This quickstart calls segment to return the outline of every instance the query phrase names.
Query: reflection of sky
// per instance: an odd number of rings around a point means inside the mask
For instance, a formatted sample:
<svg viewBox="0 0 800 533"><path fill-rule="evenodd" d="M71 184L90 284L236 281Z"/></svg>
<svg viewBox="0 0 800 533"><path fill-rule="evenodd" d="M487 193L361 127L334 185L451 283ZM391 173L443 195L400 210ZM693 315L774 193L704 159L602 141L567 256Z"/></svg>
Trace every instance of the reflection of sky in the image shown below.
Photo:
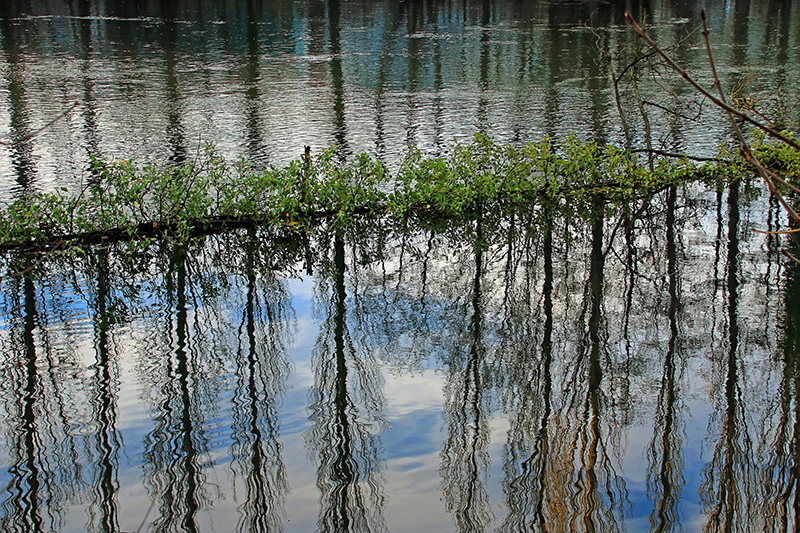
<svg viewBox="0 0 800 533"><path fill-rule="evenodd" d="M613 467L625 483L630 508L629 531L647 527L653 504L647 487L648 449L664 428L654 427L670 332L663 234L658 230L642 235L637 243L649 255L638 263L628 339L621 338L626 272L613 252L606 257L602 316L604 320L600 428ZM725 242L716 242L717 223L726 228L727 220L716 221L715 191L685 190L687 202L709 207L682 224L680 303L678 322L675 434L683 461L680 511L685 531L694 531L702 520L699 494L704 472L715 452L724 385L722 364L727 346L729 300L725 290ZM442 447L448 440L448 422L458 418L442 415L452 375L463 378L456 363L445 369L438 354L421 365L404 364L405 346L401 337L396 352L381 351L385 428L378 436L379 483L386 498L384 516L391 531L452 530L452 516L445 511L442 493ZM505 297L500 288L505 265L496 242L484 256L483 343L491 370L507 381L483 392L488 418L488 479L486 488L497 525L505 518L504 470L511 435L519 434L532 441L542 417L540 391L542 309L526 314L542 301L540 278L534 279L515 303L520 316L503 316L498 307ZM397 320L400 325L420 324L423 350L451 331L455 337L430 348L449 353L465 349L471 313L469 251L440 239L428 264L425 320L415 314L419 308L419 257L408 252L401 281L399 261L392 257L392 242L383 249L390 256L380 265L359 265L358 275L347 273L347 325L359 352L384 348L356 328L374 321ZM68 413L68 425L55 429L78 442L78 460L88 477L93 468L96 423L86 409L96 386L92 297L96 280L72 274L70 265L57 260L42 281L34 281L39 322L34 334L42 383L59 382L73 405L85 408ZM150 503L143 487L146 438L153 430L154 394L143 367L171 350L154 333L174 311L164 301L163 278L152 271L128 317L110 326L119 385L114 393L123 448L117 456L121 529L136 530ZM286 530L313 531L319 510L318 469L308 450L310 392L317 379L310 361L330 302L318 302L318 278L285 279L291 310L286 316L295 335L286 355L292 364L278 406L279 442L290 489L286 501ZM776 323L784 320L781 284L786 271L765 256L763 236L747 230L742 237L742 271L762 273L741 275L739 361L740 410L746 413L753 439L770 439L783 363L774 356L780 345ZM573 433L585 414L563 403L564 396L576 392L576 403L585 406L586 379L570 380L572 359L586 341L584 260L587 245L578 229L565 252L553 258L557 289L554 298L551 437L559 426ZM193 376L224 385L203 409L207 446L200 460L214 505L201 511L201 521L225 531L236 521L244 493L240 479L234 484L230 455L235 366L229 360L219 376ZM240 274L215 277L192 276L193 281L224 279L230 292L189 303L190 355L195 358L222 357L225 341L236 337L242 316L244 279ZM20 320L8 321L21 310L0 309L0 346L5 373L20 372L12 336L20 337ZM15 422L0 412L0 488L12 481L10 445ZM85 529L87 496L80 494L66 505L64 532ZM743 217L761 228L766 215L758 202L742 203ZM191 343L196 327L208 327L209 317L222 317L216 335ZM518 405L504 395L527 386L534 386L530 405ZM499 323L532 332L505 343ZM17 405L20 392L1 388L3 406ZM0 285L6 303L13 300L14 281L5 278ZM537 257L524 256L534 277L541 274ZM631 398L615 395L622 380L630 386ZM720 264L713 265L715 244L721 247ZM519 364L523 382L506 365ZM566 443L553 437L551 452ZM633 344L629 360L624 352L626 340ZM0 492L0 502L8 502L11 494ZM774 278L763 279L765 264ZM407 251L420 243L407 239ZM527 359L514 359L517 348Z"/></svg>

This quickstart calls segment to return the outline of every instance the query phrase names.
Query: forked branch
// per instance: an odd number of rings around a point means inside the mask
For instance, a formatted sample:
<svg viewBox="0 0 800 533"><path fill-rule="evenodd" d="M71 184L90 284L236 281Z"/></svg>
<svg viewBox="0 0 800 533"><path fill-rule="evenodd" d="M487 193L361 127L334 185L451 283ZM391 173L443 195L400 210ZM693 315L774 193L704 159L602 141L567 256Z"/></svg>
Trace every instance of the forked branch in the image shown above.
<svg viewBox="0 0 800 533"><path fill-rule="evenodd" d="M700 93L716 105L731 114L763 131L774 138L775 138L800 151L800 144L773 128L756 120L745 113L732 107L725 102L714 96L696 81L656 44L639 24L634 20L630 14L626 12L626 20L647 44L651 46L665 61L670 67Z"/></svg>
<svg viewBox="0 0 800 533"><path fill-rule="evenodd" d="M652 47L676 73L682 77L701 94L726 112L732 126L741 145L741 154L744 160L753 165L767 185L770 193L774 195L793 220L800 225L800 216L786 201L775 183L777 181L789 187L793 192L797 192L797 188L789 185L775 173L765 168L753 152L748 143L736 118L752 125L795 149L800 151L800 144L769 126L758 121L746 114L728 105L717 74L709 39L709 34L704 9L701 13L703 29L703 34L713 80L719 96L715 97L697 82L654 42L641 26L626 12L626 20L646 43ZM787 257L795 258L787 253Z"/></svg>

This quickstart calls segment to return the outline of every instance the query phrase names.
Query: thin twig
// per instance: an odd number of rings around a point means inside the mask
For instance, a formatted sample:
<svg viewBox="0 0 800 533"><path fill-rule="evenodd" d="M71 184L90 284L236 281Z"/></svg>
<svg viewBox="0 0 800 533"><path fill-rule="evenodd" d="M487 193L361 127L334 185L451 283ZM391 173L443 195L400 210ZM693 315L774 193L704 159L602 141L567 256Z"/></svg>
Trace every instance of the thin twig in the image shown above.
<svg viewBox="0 0 800 533"><path fill-rule="evenodd" d="M754 229L755 232L763 234L771 235L775 235L792 234L800 232L800 228L790 230L770 231L764 230Z"/></svg>
<svg viewBox="0 0 800 533"><path fill-rule="evenodd" d="M700 93L721 108L767 133L773 137L782 141L800 151L800 144L785 135L770 127L754 119L748 115L730 106L710 93L697 82L661 49L638 24L627 11L626 14L626 20L640 36L646 42L663 58L672 69L682 77Z"/></svg>
<svg viewBox="0 0 800 533"><path fill-rule="evenodd" d="M39 134L43 131L51 126L64 117L79 105L79 102L74 102L68 109L63 112L58 116L43 126L31 133L25 136L20 139L13 141L4 141L0 140L0 145L6 146L10 146L15 143L28 141Z"/></svg>
<svg viewBox="0 0 800 533"><path fill-rule="evenodd" d="M780 251L784 254L784 255L798 263L800 263L800 258L798 258L786 250L784 249Z"/></svg>
<svg viewBox="0 0 800 533"><path fill-rule="evenodd" d="M745 160L749 162L755 166L759 174L767 184L770 191L779 201L785 209L796 222L800 223L800 218L794 210L784 199L772 180L774 173L767 170L754 154L745 137L739 125L734 118L732 111L726 109L728 117L740 142L742 154ZM704 10L701 10L700 16L703 28L703 35L710 67L714 82L718 92L721 102L727 107L726 98L717 74L712 51L710 44L708 28Z"/></svg>
<svg viewBox="0 0 800 533"><path fill-rule="evenodd" d="M788 137L757 121L746 114L729 106L726 102L716 70L708 36L708 30L704 10L701 14L705 44L715 85L721 98L716 98L701 86L682 69L663 51L657 45L626 11L626 20L640 36L644 40L682 77L699 92L718 106L726 111L741 144L741 155L745 161L753 165L766 183L771 194L775 196L793 220L800 225L800 216L795 211L785 200L779 190L775 185L772 178L774 174L766 169L754 154L746 141L739 125L734 118L735 116L753 125L796 149L800 151L800 145Z"/></svg>

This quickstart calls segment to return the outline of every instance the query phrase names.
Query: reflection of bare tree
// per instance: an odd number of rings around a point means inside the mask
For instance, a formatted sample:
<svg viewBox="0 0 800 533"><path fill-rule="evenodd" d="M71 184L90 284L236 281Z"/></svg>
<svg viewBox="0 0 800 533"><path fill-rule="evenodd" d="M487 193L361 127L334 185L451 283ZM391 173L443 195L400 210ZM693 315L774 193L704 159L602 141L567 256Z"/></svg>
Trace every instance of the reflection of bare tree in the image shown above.
<svg viewBox="0 0 800 533"><path fill-rule="evenodd" d="M783 372L779 390L780 401L777 430L774 441L768 446L771 450L770 458L763 470L763 485L765 486L764 507L766 518L766 528L771 531L800 531L800 316L796 310L796 304L800 299L800 269L795 262L789 262L790 269L785 298L788 313L783 344Z"/></svg>
<svg viewBox="0 0 800 533"><path fill-rule="evenodd" d="M285 285L279 280L267 279L263 284L257 281L253 245L247 248L245 267L246 281L246 296L238 338L238 348L235 356L237 385L233 403L233 476L240 478L245 487L244 502L240 508L240 518L237 531L277 531L282 529L283 505L288 486L279 437L278 405L284 391L284 384L290 369L286 351L292 340L291 309L287 304L289 300Z"/></svg>
<svg viewBox="0 0 800 533"><path fill-rule="evenodd" d="M749 516L750 502L756 495L750 488L755 486L752 446L747 426L743 402L743 393L740 383L744 369L740 367L739 354L740 343L738 307L739 293L739 183L733 183L730 188L728 203L729 210L728 229L727 281L728 309L728 341L726 357L719 362L721 370L717 382L724 383L723 402L716 414L719 438L714 448L712 461L703 468L703 482L700 488L700 496L708 514L704 530L709 531L730 531L736 523L747 524L753 517Z"/></svg>
<svg viewBox="0 0 800 533"><path fill-rule="evenodd" d="M66 505L72 501L80 501L85 486L82 477L80 441L74 433L83 413L77 406L82 384L73 377L77 374L71 355L63 352L63 345L52 344L48 328L48 308L37 301L46 289L38 288L31 277L25 276L20 280L9 280L7 287L9 293L5 303L11 314L10 329L3 337L0 395L8 425L7 433L9 483L3 490L3 513L0 519L0 528L4 531L51 531L61 529L61 519Z"/></svg>
<svg viewBox="0 0 800 533"><path fill-rule="evenodd" d="M679 418L680 403L678 393L681 368L681 358L678 351L679 297L679 273L677 261L675 222L676 187L670 187L667 198L666 229L667 251L667 266L669 301L668 312L670 331L667 352L665 356L654 424L655 435L647 452L648 462L648 496L655 503L650 518L652 530L660 532L680 530L680 517L678 513L683 482L683 433Z"/></svg>
<svg viewBox="0 0 800 533"><path fill-rule="evenodd" d="M381 376L372 355L359 349L354 343L347 326L347 297L345 285L346 266L344 241L341 233L337 231L333 244L332 287L320 287L320 298L330 289L330 301L312 357L315 381L311 394L311 417L313 424L306 435L308 450L318 463L317 484L321 492L318 531L381 531L386 529L383 516L384 499L380 478L379 442L376 434L382 427L383 398L381 392Z"/></svg>
<svg viewBox="0 0 800 533"><path fill-rule="evenodd" d="M172 253L166 286L169 310L163 330L167 336L165 348L157 339L150 348L153 368L149 369L150 379L156 388L157 411L154 416L155 427L145 440L146 483L152 498L156 498L157 517L153 527L153 531L197 531L197 511L209 503L204 491L205 480L201 460L207 445L204 433L203 408L209 406L202 390L204 381L211 379L213 374L203 367L202 354L202 337L197 330L197 322L192 323L190 303L188 299L191 283L188 272L186 249L177 249ZM161 353L166 347L170 353Z"/></svg>
<svg viewBox="0 0 800 533"><path fill-rule="evenodd" d="M2 44L8 66L6 71L9 105L12 158L17 183L22 191L27 193L35 175L35 159L31 137L31 128L29 122L29 113L26 95L25 72L24 63L22 59L22 50L19 42L20 32L11 21L16 14L15 6L6 4L0 14L0 32Z"/></svg>
<svg viewBox="0 0 800 533"><path fill-rule="evenodd" d="M109 259L107 250L102 250L97 253L96 277L96 289L94 303L95 351L94 378L92 382L95 388L91 400L93 412L92 417L97 426L94 464L97 470L93 484L93 497L89 515L98 521L96 531L111 533L119 530L118 507L118 456L121 446L121 437L117 428L117 405L118 371L111 330L115 318L109 308L110 299L109 274Z"/></svg>
<svg viewBox="0 0 800 533"><path fill-rule="evenodd" d="M602 422L605 399L602 387L604 362L606 357L603 317L603 291L605 260L603 249L604 228L603 199L598 197L594 202L591 241L590 266L586 297L582 314L588 310L587 334L579 340L577 357L570 363L571 373L565 385L565 409L557 419L551 439L559 445L553 452L555 464L553 482L557 488L553 495L555 500L565 505L566 516L555 516L556 520L568 525L569 530L598 531L621 530L621 515L626 491L623 479L616 474L611 453L607 445L608 429L603 428ZM577 470L572 469L577 463Z"/></svg>
<svg viewBox="0 0 800 533"><path fill-rule="evenodd" d="M501 527L502 531L514 532L528 529L543 530L546 524L548 476L550 461L548 432L551 414L552 389L553 321L553 239L551 223L545 223L542 253L544 273L542 292L542 308L544 319L541 343L541 356L536 353L532 323L533 317L523 314L513 317L522 324L519 334L510 330L508 344L517 346L517 352L508 354L517 358L509 362L511 366L507 396L515 401L513 414L510 421L509 439L504 467L506 475L504 486L508 509L508 514ZM530 291L530 281L526 279L526 293Z"/></svg>
<svg viewBox="0 0 800 533"><path fill-rule="evenodd" d="M490 439L489 430L490 407L488 403L490 384L490 370L487 364L483 335L482 282L485 244L482 239L481 218L479 213L476 226L473 281L465 302L464 312L471 315L465 330L466 338L458 339L445 360L448 372L445 393L444 417L448 430L448 436L441 453L442 460L440 468L446 509L452 513L458 531L482 531L492 520L485 483L489 462L487 447Z"/></svg>

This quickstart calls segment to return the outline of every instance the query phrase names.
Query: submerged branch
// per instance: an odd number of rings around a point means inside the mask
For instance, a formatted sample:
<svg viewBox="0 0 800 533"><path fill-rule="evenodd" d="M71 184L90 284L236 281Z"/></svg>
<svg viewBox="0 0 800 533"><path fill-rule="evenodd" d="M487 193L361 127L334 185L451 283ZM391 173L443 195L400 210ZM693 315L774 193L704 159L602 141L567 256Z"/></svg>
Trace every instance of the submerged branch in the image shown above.
<svg viewBox="0 0 800 533"><path fill-rule="evenodd" d="M231 165L216 155L210 147L199 161L161 170L150 167L141 168L129 161L108 162L93 159L91 183L73 196L65 188L55 193L39 193L17 199L0 212L0 249L25 249L50 250L72 245L93 245L125 240L170 238L184 240L200 235L248 226L301 227L324 218L345 222L357 215L398 218L413 215L448 217L470 214L479 206L491 209L514 205L532 209L545 202L576 211L575 200L601 195L608 201L624 202L654 194L668 185L698 180L713 184L742 177L752 171L740 160L722 155L701 165L689 162L688 157L669 159L676 155L651 150L655 164L641 163L634 152L568 137L558 148L548 139L519 148L496 144L487 136L477 135L471 144L455 144L450 157L427 157L413 149L395 177L390 176L382 163L364 154L345 166L339 163L332 148L312 157L308 152L286 167L255 171L246 163ZM768 154L783 169L797 163L780 159L795 152Z"/></svg>

